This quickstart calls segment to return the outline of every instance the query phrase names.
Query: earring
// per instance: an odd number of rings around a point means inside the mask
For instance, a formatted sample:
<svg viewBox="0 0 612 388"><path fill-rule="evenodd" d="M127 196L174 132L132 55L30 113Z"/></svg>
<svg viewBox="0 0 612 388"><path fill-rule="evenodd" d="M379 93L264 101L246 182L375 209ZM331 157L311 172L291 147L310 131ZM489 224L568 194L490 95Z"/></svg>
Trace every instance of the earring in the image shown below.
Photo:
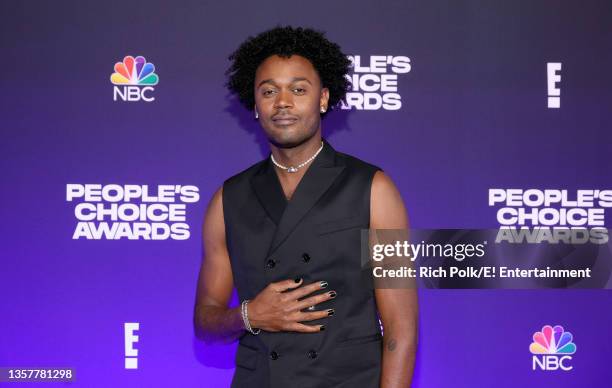
<svg viewBox="0 0 612 388"><path fill-rule="evenodd" d="M320 111L321 113L325 113L326 112L326 108L322 107L321 107Z"/></svg>
<svg viewBox="0 0 612 388"><path fill-rule="evenodd" d="M258 119L259 115L258 117L258 113L255 109L255 119Z"/></svg>

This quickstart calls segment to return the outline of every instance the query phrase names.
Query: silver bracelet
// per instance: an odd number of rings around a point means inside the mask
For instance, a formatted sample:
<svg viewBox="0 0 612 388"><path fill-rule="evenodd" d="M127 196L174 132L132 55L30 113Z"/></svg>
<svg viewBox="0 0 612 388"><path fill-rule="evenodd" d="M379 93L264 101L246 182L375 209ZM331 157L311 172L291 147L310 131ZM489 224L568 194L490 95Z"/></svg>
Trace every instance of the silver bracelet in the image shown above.
<svg viewBox="0 0 612 388"><path fill-rule="evenodd" d="M259 334L260 330L259 328L253 329L250 324L248 317L248 308L247 306L250 301L251 300L243 300L241 304L241 314L246 330L255 335Z"/></svg>

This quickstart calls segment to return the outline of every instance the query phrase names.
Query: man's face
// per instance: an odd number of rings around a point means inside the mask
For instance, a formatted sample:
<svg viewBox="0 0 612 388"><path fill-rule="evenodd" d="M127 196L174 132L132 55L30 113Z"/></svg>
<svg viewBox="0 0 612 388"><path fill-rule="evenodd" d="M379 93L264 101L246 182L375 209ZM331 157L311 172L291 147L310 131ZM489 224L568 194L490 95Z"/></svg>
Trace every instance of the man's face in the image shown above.
<svg viewBox="0 0 612 388"><path fill-rule="evenodd" d="M320 79L315 69L309 60L299 55L293 55L287 59L273 54L261 63L256 72L254 89L256 108L259 115L259 120L270 142L280 148L290 148L302 144L316 134L320 129L320 113L321 107L327 109L329 94L328 88L322 88Z"/></svg>

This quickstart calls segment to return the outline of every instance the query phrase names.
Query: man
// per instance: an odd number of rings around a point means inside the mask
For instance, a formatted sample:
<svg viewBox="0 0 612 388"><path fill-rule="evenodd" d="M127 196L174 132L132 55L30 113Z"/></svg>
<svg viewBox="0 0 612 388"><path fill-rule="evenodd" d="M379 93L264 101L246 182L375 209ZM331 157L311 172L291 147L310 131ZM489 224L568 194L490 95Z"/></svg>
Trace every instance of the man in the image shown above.
<svg viewBox="0 0 612 388"><path fill-rule="evenodd" d="M196 336L206 342L239 340L232 387L408 387L412 378L417 336L417 302L415 289L372 289L364 282L360 256L360 229L404 229L408 227L404 204L393 182L377 167L335 150L321 135L321 117L338 104L348 89L347 73L350 63L337 45L327 40L323 34L310 29L278 27L246 40L232 55L228 86L259 121L269 142L272 155L227 180L211 199L204 221L203 234L205 254L199 276L194 316ZM227 307L235 285L242 305L235 308ZM382 339L378 314L385 328Z"/></svg>

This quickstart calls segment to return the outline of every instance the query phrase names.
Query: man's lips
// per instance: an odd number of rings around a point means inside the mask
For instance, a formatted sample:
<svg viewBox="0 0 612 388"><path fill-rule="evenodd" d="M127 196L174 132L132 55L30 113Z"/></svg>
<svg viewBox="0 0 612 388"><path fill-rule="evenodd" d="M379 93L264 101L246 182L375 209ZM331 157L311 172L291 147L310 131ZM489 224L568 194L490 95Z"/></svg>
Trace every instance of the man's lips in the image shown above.
<svg viewBox="0 0 612 388"><path fill-rule="evenodd" d="M279 116L274 116L272 119L275 124L283 125L287 125L295 123L298 119L297 117L288 115L277 115Z"/></svg>

